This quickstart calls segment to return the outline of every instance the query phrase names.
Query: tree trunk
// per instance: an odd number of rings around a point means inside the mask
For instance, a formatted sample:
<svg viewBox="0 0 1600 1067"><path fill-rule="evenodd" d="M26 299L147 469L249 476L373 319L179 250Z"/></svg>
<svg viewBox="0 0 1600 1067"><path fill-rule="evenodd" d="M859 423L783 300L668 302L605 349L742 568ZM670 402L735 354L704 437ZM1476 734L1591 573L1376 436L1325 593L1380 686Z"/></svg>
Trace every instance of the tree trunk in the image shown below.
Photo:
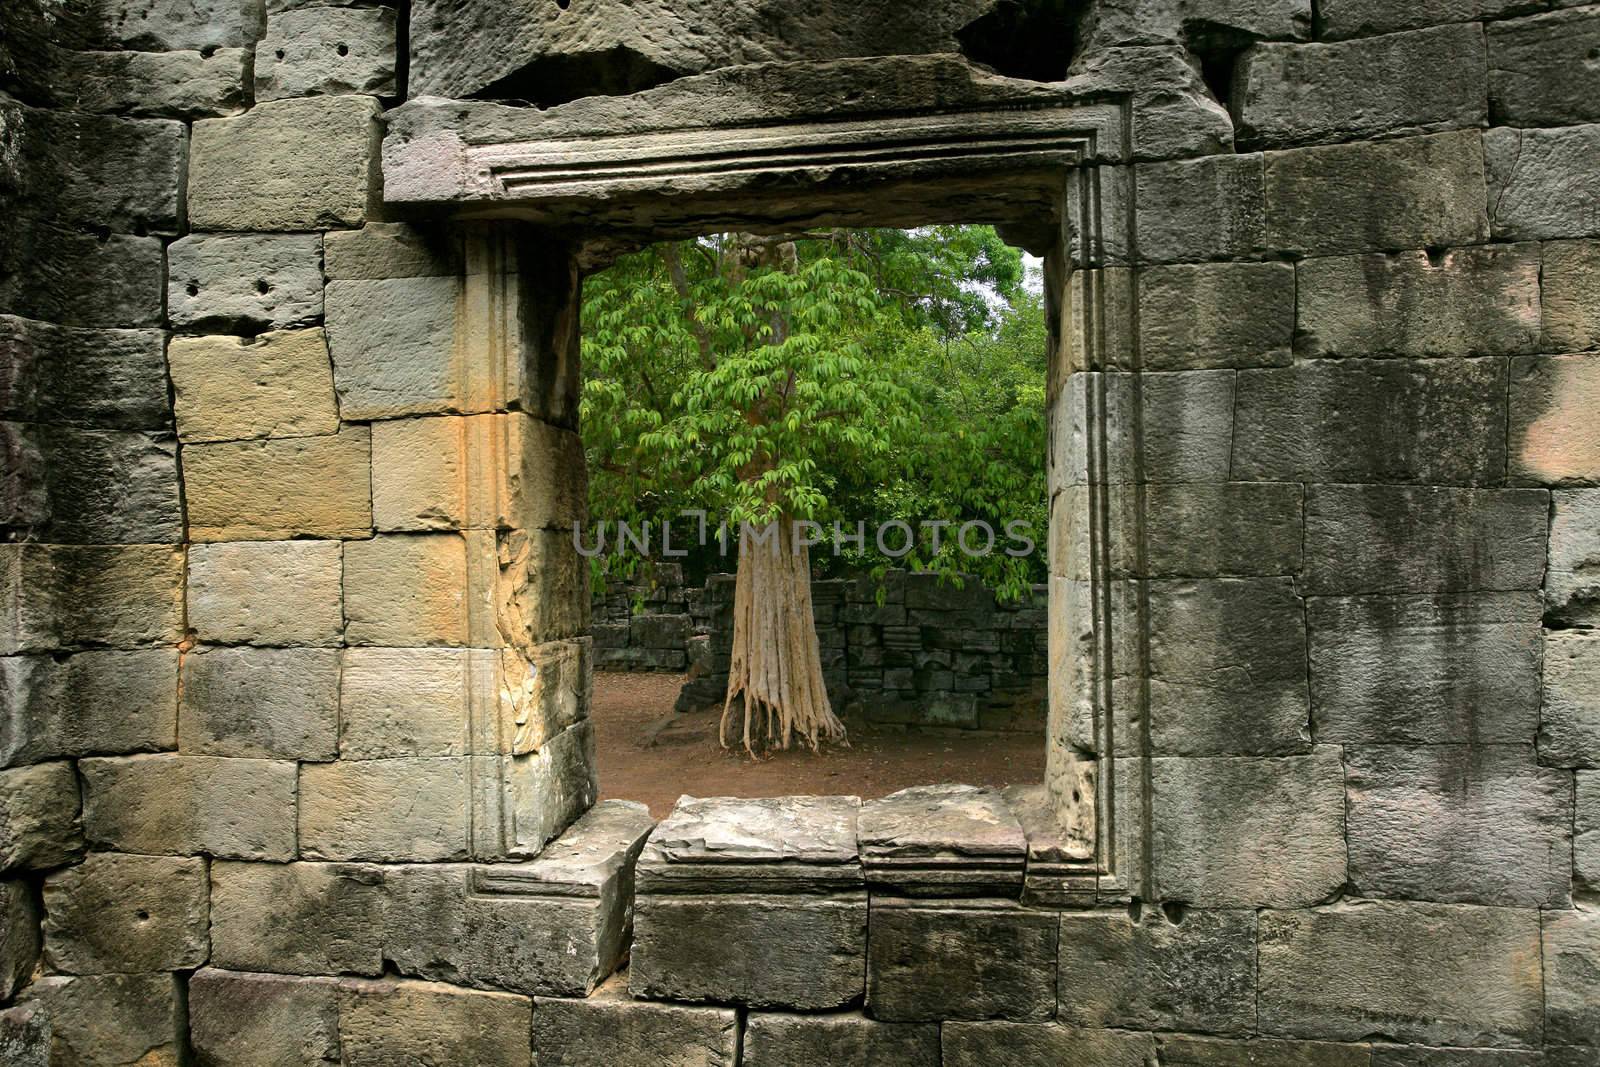
<svg viewBox="0 0 1600 1067"><path fill-rule="evenodd" d="M845 741L845 728L831 708L823 678L812 604L808 548L793 539L793 523L784 515L765 541L741 531L735 592L732 658L727 694L719 734L724 747L729 747L728 726L739 712L738 700L742 695L743 747L753 757L761 749L787 749L797 736L815 750L822 741Z"/></svg>

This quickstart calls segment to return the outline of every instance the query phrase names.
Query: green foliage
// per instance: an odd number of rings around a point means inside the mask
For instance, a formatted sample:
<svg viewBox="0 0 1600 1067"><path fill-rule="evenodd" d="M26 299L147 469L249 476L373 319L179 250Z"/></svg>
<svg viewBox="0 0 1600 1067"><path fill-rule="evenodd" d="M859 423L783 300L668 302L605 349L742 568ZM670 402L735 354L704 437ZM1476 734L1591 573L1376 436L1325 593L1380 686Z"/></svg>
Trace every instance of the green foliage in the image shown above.
<svg viewBox="0 0 1600 1067"><path fill-rule="evenodd" d="M1013 597L1043 578L1046 336L1042 300L1025 287L1022 258L989 228L949 226L913 231L839 231L796 242L794 258L779 263L774 243L752 248L753 238L724 237L653 246L586 280L583 314L585 375L582 418L591 475L591 515L595 520L658 521L695 508L734 521L766 522L780 513L854 530L857 520L868 524L866 549L835 560L830 546L812 553L818 573L892 565L974 573ZM906 559L888 560L874 546L874 529L891 518L907 521L985 519L1002 535L994 553L978 561L955 552L951 526L937 555L926 540ZM1005 556L1003 526L1012 519L1030 522L1038 550L1024 560ZM614 535L596 573L628 574L636 560L616 553ZM694 533L680 518L674 537L680 545Z"/></svg>

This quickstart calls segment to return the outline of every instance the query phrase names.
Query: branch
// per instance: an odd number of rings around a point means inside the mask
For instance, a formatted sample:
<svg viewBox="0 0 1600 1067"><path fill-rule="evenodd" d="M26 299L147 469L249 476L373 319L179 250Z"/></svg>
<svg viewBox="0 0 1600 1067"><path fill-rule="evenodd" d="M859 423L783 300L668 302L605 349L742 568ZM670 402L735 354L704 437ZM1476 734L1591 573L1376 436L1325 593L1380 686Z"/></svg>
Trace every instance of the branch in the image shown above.
<svg viewBox="0 0 1600 1067"><path fill-rule="evenodd" d="M695 305L684 268L676 244L669 243L662 246L662 254L667 263L672 282L684 307L688 323L701 354L703 366L708 370L714 369L715 361L709 336L695 314Z"/></svg>

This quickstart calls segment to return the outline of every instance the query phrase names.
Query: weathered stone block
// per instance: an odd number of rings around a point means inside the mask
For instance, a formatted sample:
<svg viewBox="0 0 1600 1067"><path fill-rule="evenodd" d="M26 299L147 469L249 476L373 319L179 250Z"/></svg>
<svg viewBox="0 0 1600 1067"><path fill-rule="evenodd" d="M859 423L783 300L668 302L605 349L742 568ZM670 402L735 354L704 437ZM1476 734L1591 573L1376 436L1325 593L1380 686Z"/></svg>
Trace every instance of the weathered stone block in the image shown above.
<svg viewBox="0 0 1600 1067"><path fill-rule="evenodd" d="M1147 905L1136 920L1124 911L1068 912L1060 916L1059 1020L1082 1027L1170 1028L1240 1033L1254 1027L1256 980L1256 915L1249 911L1212 911L1172 908L1170 915Z"/></svg>
<svg viewBox="0 0 1600 1067"><path fill-rule="evenodd" d="M1296 1067L1371 1067L1373 1050L1371 1046L1307 1041L1253 1040L1239 1041L1176 1035L1156 1035L1161 1067L1275 1067L1292 1064ZM1455 1067L1471 1067L1465 1060ZM1496 1067L1487 1062L1477 1067ZM1447 1067L1444 1063L1430 1067Z"/></svg>
<svg viewBox="0 0 1600 1067"><path fill-rule="evenodd" d="M476 797L480 805L498 812L496 825L483 816L475 819L475 830L481 830L474 842L479 858L528 857L538 855L548 841L556 837L593 804L598 796L594 726L585 720L558 733L535 753L502 757L474 756L475 776L483 783L500 782L496 796L486 796L482 785Z"/></svg>
<svg viewBox="0 0 1600 1067"><path fill-rule="evenodd" d="M83 839L80 821L77 779L70 762L46 763L0 771L0 871L36 871L57 867L76 861L83 851Z"/></svg>
<svg viewBox="0 0 1600 1067"><path fill-rule="evenodd" d="M1443 1045L1526 1047L1538 1041L1543 1020L1538 912L1532 910L1397 902L1349 902L1310 911L1263 912L1260 919L1260 1029L1264 1034L1362 1041L1381 1036L1393 1041Z"/></svg>
<svg viewBox="0 0 1600 1067"><path fill-rule="evenodd" d="M1544 912L1543 918L1543 942L1545 1006L1545 1039L1552 1044L1600 1046L1600 1005L1594 993L1600 977L1600 915L1590 910Z"/></svg>
<svg viewBox="0 0 1600 1067"><path fill-rule="evenodd" d="M1600 125L1581 125L1547 130L1524 130L1502 127L1486 131L1483 136L1491 224L1494 238L1516 240L1600 236L1600 213L1593 208L1600 195Z"/></svg>
<svg viewBox="0 0 1600 1067"><path fill-rule="evenodd" d="M210 230L305 230L362 224L377 185L378 104L368 96L332 96L267 102L238 117L202 120L194 124L189 162L188 207L191 227Z"/></svg>
<svg viewBox="0 0 1600 1067"><path fill-rule="evenodd" d="M748 1048L742 1061L739 1056L739 1025L736 1011L727 1008L686 1006L629 999L626 972L616 975L585 1000L539 998L534 1005L533 1045L538 1067L627 1067L657 1062L669 1048L674 1061L684 1067L733 1067L739 1061L753 1066L768 1060L752 1060Z"/></svg>
<svg viewBox="0 0 1600 1067"><path fill-rule="evenodd" d="M1146 573L1154 577L1200 577L1292 575L1300 571L1303 534L1302 489L1299 484L1157 484L1145 488Z"/></svg>
<svg viewBox="0 0 1600 1067"><path fill-rule="evenodd" d="M178 433L185 442L229 441L265 437L298 437L334 434L339 422L326 343L321 329L266 333L246 343L229 337L174 338L167 353L173 382Z"/></svg>
<svg viewBox="0 0 1600 1067"><path fill-rule="evenodd" d="M1600 241L1553 241L1544 243L1541 277L1543 301L1543 350L1556 352L1600 349Z"/></svg>
<svg viewBox="0 0 1600 1067"><path fill-rule="evenodd" d="M7 1000L33 976L40 952L40 910L32 889L26 882L19 880L0 881L0 996ZM4 1039L0 1037L0 1052L5 1050Z"/></svg>
<svg viewBox="0 0 1600 1067"><path fill-rule="evenodd" d="M371 540L347 543L344 550L344 589L347 639L351 644L411 647L435 645L493 647L500 645L494 606L495 535L481 531L468 534L383 535Z"/></svg>
<svg viewBox="0 0 1600 1067"><path fill-rule="evenodd" d="M1579 884L1591 891L1600 890L1600 772L1579 771L1576 775L1576 797L1574 827L1574 873Z"/></svg>
<svg viewBox="0 0 1600 1067"><path fill-rule="evenodd" d="M1155 1045L1151 1035L1107 1030L1090 1030L1052 1024L996 1022L974 1023L952 1022L941 1026L943 1062L948 1067L993 1067L999 1063L1009 1067L1048 1067L1077 1062L1104 1067L1142 1067L1155 1061Z"/></svg>
<svg viewBox="0 0 1600 1067"><path fill-rule="evenodd" d="M877 890L912 896L1016 898L1023 887L1028 843L1024 828L1003 795L995 790L962 785L913 786L863 804L857 833L861 862L868 884Z"/></svg>
<svg viewBox="0 0 1600 1067"><path fill-rule="evenodd" d="M369 222L359 230L331 231L324 235L324 272L330 280L377 280L429 276L455 276L464 270L460 237L448 227L430 227L403 223Z"/></svg>
<svg viewBox="0 0 1600 1067"><path fill-rule="evenodd" d="M1140 352L1144 368L1155 371L1286 365L1291 360L1291 343L1295 328L1295 267L1282 263L1220 263L1148 267L1138 274Z"/></svg>
<svg viewBox="0 0 1600 1067"><path fill-rule="evenodd" d="M589 631L589 569L586 561L577 553L570 531L543 530L539 531L516 531L503 535L499 545L502 578L510 600L504 606L515 632L538 644L582 636Z"/></svg>
<svg viewBox="0 0 1600 1067"><path fill-rule="evenodd" d="M1541 718L1538 735L1539 761L1550 766L1600 768L1600 633L1586 630L1549 631L1544 634L1544 665Z"/></svg>
<svg viewBox="0 0 1600 1067"><path fill-rule="evenodd" d="M183 453L186 500L189 509L190 535L194 541L223 541L265 539L366 537L371 532L370 469L370 436L366 427L356 426L328 436L185 446Z"/></svg>
<svg viewBox="0 0 1600 1067"><path fill-rule="evenodd" d="M1362 37L1399 30L1500 17L1527 9L1529 5L1523 0L1420 0L1414 4L1398 6L1383 0L1327 0L1325 7L1319 5L1318 35L1326 39Z"/></svg>
<svg viewBox="0 0 1600 1067"><path fill-rule="evenodd" d="M168 545L46 546L27 544L0 546L0 603L12 625L0 634L0 652L58 649L82 645L133 645L177 642L181 635L183 550Z"/></svg>
<svg viewBox="0 0 1600 1067"><path fill-rule="evenodd" d="M322 237L314 234L189 235L172 244L168 250L167 292L168 316L174 327L255 333L265 329L279 329L311 323L323 316Z"/></svg>
<svg viewBox="0 0 1600 1067"><path fill-rule="evenodd" d="M1312 594L1533 590L1542 586L1550 499L1544 491L1362 485L1320 485L1307 488L1306 588Z"/></svg>
<svg viewBox="0 0 1600 1067"><path fill-rule="evenodd" d="M226 644L325 646L339 644L343 633L341 544L336 541L276 541L268 542L225 542L193 545L189 550L187 621L199 641Z"/></svg>
<svg viewBox="0 0 1600 1067"><path fill-rule="evenodd" d="M1150 482L1221 482L1228 478L1233 429L1236 374L1227 370L1178 372L1153 372L1142 375L1143 478ZM1100 476L1112 482L1134 481L1135 429L1131 382L1127 375L1109 376L1107 405L1108 469Z"/></svg>
<svg viewBox="0 0 1600 1067"><path fill-rule="evenodd" d="M577 434L518 413L475 416L394 420L373 424L373 485L375 520L380 530L420 531L471 528L569 529L586 514L587 486L581 439Z"/></svg>
<svg viewBox="0 0 1600 1067"><path fill-rule="evenodd" d="M799 1067L823 1063L856 1064L865 1067L937 1067L941 1062L939 1026L932 1024L881 1023L856 1012L815 1015L752 1012L746 1017L741 1062L749 1067Z"/></svg>
<svg viewBox="0 0 1600 1067"><path fill-rule="evenodd" d="M207 853L218 858L287 861L295 856L296 765L292 762L159 754L143 756L84 759L77 764L84 784L84 834L91 844L115 850L162 855Z"/></svg>
<svg viewBox="0 0 1600 1067"><path fill-rule="evenodd" d="M339 985L339 1034L343 1065L350 1067L382 1067L410 1063L469 1063L479 1067L531 1067L531 999L513 994L465 990L450 985L409 981L344 979Z"/></svg>
<svg viewBox="0 0 1600 1067"><path fill-rule="evenodd" d="M1342 43L1259 44L1246 51L1235 74L1236 135L1240 145L1276 147L1356 140L1400 133L1428 133L1487 124L1488 106L1485 81L1486 49L1483 28L1476 23L1462 23Z"/></svg>
<svg viewBox="0 0 1600 1067"><path fill-rule="evenodd" d="M1150 583L1150 710L1153 750L1165 755L1266 754L1304 751L1309 747L1305 620L1303 604L1292 579L1163 580Z"/></svg>
<svg viewBox="0 0 1600 1067"><path fill-rule="evenodd" d="M337 981L330 978L296 978L270 974L239 973L207 967L196 972L189 980L189 1031L198 1067L281 1067L286 1064L339 1063Z"/></svg>
<svg viewBox="0 0 1600 1067"><path fill-rule="evenodd" d="M1344 885L1346 874L1344 770L1337 749L1320 745L1311 755L1279 758L1156 759L1152 771L1155 880L1160 899L1176 900L1203 907L1302 907L1331 898Z"/></svg>
<svg viewBox="0 0 1600 1067"><path fill-rule="evenodd" d="M1600 77L1593 59L1595 47L1600 44L1600 15L1588 6L1520 19L1488 24L1490 108L1496 125L1547 127L1585 123L1600 119Z"/></svg>
<svg viewBox="0 0 1600 1067"><path fill-rule="evenodd" d="M71 327L123 328L160 326L163 318L163 248L159 238L112 234L102 239L95 235L40 225L0 250L0 309L13 314L52 321Z"/></svg>
<svg viewBox="0 0 1600 1067"><path fill-rule="evenodd" d="M1484 145L1479 130L1467 130L1398 140L1272 152L1266 155L1264 189L1267 247L1311 256L1399 249L1428 248L1481 243L1490 235L1483 194Z"/></svg>
<svg viewBox="0 0 1600 1067"><path fill-rule="evenodd" d="M301 862L284 864L216 862L211 869L211 962L230 969L298 974L357 974L377 976L383 972L383 942L387 934L384 868L363 865Z"/></svg>
<svg viewBox="0 0 1600 1067"><path fill-rule="evenodd" d="M170 973L136 975L50 976L39 979L29 988L29 995L38 1001L49 1020L51 1031L51 1063L103 1067L176 1067L180 1062L184 1017L178 978Z"/></svg>
<svg viewBox="0 0 1600 1067"><path fill-rule="evenodd" d="M59 658L43 655L0 658L0 767L64 757L149 751L176 747L176 692L178 653L174 648L128 652L87 652Z"/></svg>
<svg viewBox="0 0 1600 1067"><path fill-rule="evenodd" d="M28 430L42 456L44 508L35 536L57 543L172 543L182 540L183 512L180 496L176 446L169 433L86 430L57 426L41 426Z"/></svg>
<svg viewBox="0 0 1600 1067"><path fill-rule="evenodd" d="M1564 907L1571 888L1572 785L1563 772L1537 766L1528 746L1431 745L1420 749L1394 746L1353 746L1345 749L1348 786L1348 832L1351 884L1360 895L1523 907Z"/></svg>
<svg viewBox="0 0 1600 1067"><path fill-rule="evenodd" d="M51 1047L50 1021L36 1002L26 1002L0 1011L0 1054L11 1067L49 1067Z"/></svg>
<svg viewBox="0 0 1600 1067"><path fill-rule="evenodd" d="M361 93L382 96L395 94L396 13L390 8L334 8L317 6L274 13L267 20L265 34L255 47L255 99L261 101L322 94Z"/></svg>
<svg viewBox="0 0 1600 1067"><path fill-rule="evenodd" d="M345 650L340 695L340 757L347 760L429 756L459 756L474 751L473 715L489 719L481 728L493 738L501 718L499 651L466 649L352 648Z"/></svg>
<svg viewBox="0 0 1600 1067"><path fill-rule="evenodd" d="M342 413L345 418L376 419L443 412L484 412L503 407L504 389L493 379L496 372L491 362L471 353L473 339L466 330L460 280L452 276L420 276L378 280L333 281L326 289L327 325ZM479 338L485 347L490 339Z"/></svg>
<svg viewBox="0 0 1600 1067"><path fill-rule="evenodd" d="M1536 592L1309 599L1307 603L1310 644L1312 710L1316 737L1323 742L1435 744L1462 743L1528 744L1538 728L1542 605Z"/></svg>
<svg viewBox="0 0 1600 1067"><path fill-rule="evenodd" d="M338 753L340 654L338 649L197 647L183 657L180 691L179 750L187 754L267 759L333 760Z"/></svg>
<svg viewBox="0 0 1600 1067"><path fill-rule="evenodd" d="M1043 1021L1053 1016L1059 920L1054 912L1031 910L1006 900L916 901L877 896L872 900L868 943L866 1006L873 1018L894 1022L1000 1019Z"/></svg>
<svg viewBox="0 0 1600 1067"><path fill-rule="evenodd" d="M164 335L158 330L98 330L61 326L0 314L0 357L10 369L5 380L0 382L0 415L24 422L70 424L92 428L157 430L167 428L170 416L163 349Z"/></svg>
<svg viewBox="0 0 1600 1067"><path fill-rule="evenodd" d="M1585 489L1551 493L1552 513L1550 524L1549 567L1545 585L1546 610L1557 622L1569 625L1586 625L1600 620L1600 490Z"/></svg>
<svg viewBox="0 0 1600 1067"><path fill-rule="evenodd" d="M194 119L237 113L247 105L245 89L251 53L245 48L221 48L203 53L197 50L146 52L106 51L58 51L58 81L53 100L60 106L79 111L124 113L139 117Z"/></svg>
<svg viewBox="0 0 1600 1067"><path fill-rule="evenodd" d="M129 0L98 0L93 6L98 17L87 22L90 39L103 47L157 51L196 50L249 46L254 42L262 20L262 0L160 0L154 3L134 3Z"/></svg>
<svg viewBox="0 0 1600 1067"><path fill-rule="evenodd" d="M1541 253L1537 244L1464 247L1439 253L1419 251L1309 259L1297 264L1298 318L1294 350L1301 356L1342 358L1461 356L1524 354L1539 349L1541 312Z"/></svg>
<svg viewBox="0 0 1600 1067"><path fill-rule="evenodd" d="M208 889L205 859L92 853L80 864L46 878L43 894L46 917L44 925L46 959L54 970L70 974L132 973L190 969L205 963L208 953Z"/></svg>
<svg viewBox="0 0 1600 1067"><path fill-rule="evenodd" d="M1136 193L1140 211L1140 254L1150 262L1194 261L1251 256L1263 250L1266 231L1263 201L1263 156L1255 155L1217 155L1168 163L1142 164L1137 168Z"/></svg>
<svg viewBox="0 0 1600 1067"><path fill-rule="evenodd" d="M1600 354L1520 357L1510 362L1509 474L1512 480L1526 484L1589 485L1600 483L1600 428L1593 414L1600 406Z"/></svg>
<svg viewBox="0 0 1600 1067"><path fill-rule="evenodd" d="M1505 363L1497 359L1472 360L1313 362L1291 368L1242 371L1238 381L1232 476L1243 480L1368 481L1406 481L1459 484L1495 484L1503 478L1505 462Z"/></svg>
<svg viewBox="0 0 1600 1067"><path fill-rule="evenodd" d="M428 862L467 858L470 823L468 766L466 757L341 762L302 766L299 803L300 850L303 856L314 859Z"/></svg>

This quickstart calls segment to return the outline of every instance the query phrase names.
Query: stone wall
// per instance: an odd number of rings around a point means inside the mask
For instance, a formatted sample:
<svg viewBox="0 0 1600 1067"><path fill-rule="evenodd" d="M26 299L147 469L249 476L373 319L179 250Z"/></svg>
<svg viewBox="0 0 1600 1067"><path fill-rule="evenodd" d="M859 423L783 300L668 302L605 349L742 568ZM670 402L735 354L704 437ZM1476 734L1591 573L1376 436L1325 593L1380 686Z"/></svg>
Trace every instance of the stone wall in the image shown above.
<svg viewBox="0 0 1600 1067"><path fill-rule="evenodd" d="M590 603L595 669L626 671L663 671L680 673L688 668L697 623L703 613L700 607L702 590L686 585L681 564L655 563L647 565L633 580L594 590Z"/></svg>
<svg viewBox="0 0 1600 1067"><path fill-rule="evenodd" d="M1600 292L1599 10L1561 0L1107 0L1058 6L959 0L913 5L433 2L341 8L282 0L20 3L0 7L0 429L5 445L0 556L0 1004L0 1051L19 1065L319 1063L654 1063L665 1041L704 1063L803 1063L881 1055L896 1063L1576 1065L1600 1060L1600 587ZM640 933L777 949L762 964L799 963L819 920L846 941L870 930L862 1016L787 1015L765 972L732 993L628 978L648 1000L603 985L623 956L634 863L652 830L637 807L594 803L586 590L568 532L584 498L576 416L578 270L614 246L582 236L608 205L487 205L518 190L467 163L499 145L712 126L923 111L929 129L978 104L1019 122L1068 97L1124 116L1096 127L1084 171L880 183L831 164L627 199L628 240L682 233L691 219L895 223L982 215L1047 251L1053 337L1050 771L1043 813L1064 823L1019 850L1014 829L962 854L992 859L952 876L940 831L913 816L876 835L806 835L761 907L717 915L765 860L709 871L668 832L641 871ZM1065 82L1022 81L1051 65L1010 60L1046 40ZM477 220L453 220L440 175L470 188ZM1060 191L1104 226L1062 230ZM961 903L930 907L916 889L959 883ZM548 103L597 94L544 112L470 99L501 96ZM1050 874L1116 856L1088 885Z"/></svg>

